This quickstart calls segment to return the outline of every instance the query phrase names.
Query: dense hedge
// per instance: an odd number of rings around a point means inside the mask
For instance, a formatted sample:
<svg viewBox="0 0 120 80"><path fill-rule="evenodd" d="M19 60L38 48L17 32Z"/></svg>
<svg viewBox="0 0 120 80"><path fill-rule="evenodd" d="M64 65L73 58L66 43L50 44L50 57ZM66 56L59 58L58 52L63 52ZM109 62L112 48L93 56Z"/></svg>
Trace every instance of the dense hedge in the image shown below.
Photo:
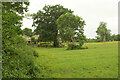
<svg viewBox="0 0 120 80"><path fill-rule="evenodd" d="M37 52L36 54L36 50L35 52L31 47L27 46L25 41L22 37L18 36L14 38L16 38L16 41L13 42L16 44L7 45L9 46L4 46L3 50L2 51L2 77L5 78L37 78L48 77L50 76L45 74L46 72L50 72L44 68L49 68L49 67L39 64L41 63L36 63L36 60L39 56ZM10 43L10 40L9 41Z"/></svg>
<svg viewBox="0 0 120 80"><path fill-rule="evenodd" d="M11 44L10 45L6 43L6 47L4 43L4 47L2 51L2 72L3 78L27 78L33 77L37 76L35 75L37 72L37 68L34 63L34 60L35 56L34 57L35 52L31 49L29 48L31 47L27 47L23 38L22 40L22 37L18 36L13 39L10 39L12 40L16 39L16 42L15 40L13 45L13 43ZM10 40L7 42L10 42L11 43Z"/></svg>
<svg viewBox="0 0 120 80"><path fill-rule="evenodd" d="M48 76L44 73L46 72L45 66L40 64L40 62L38 63L36 63L36 58L37 60L38 55L32 48L27 46L27 44L25 40L22 36L22 29L21 31L22 21L21 23L23 16L22 16L27 10L27 8L29 4L29 2L22 3L24 2L20 2L12 3L14 2L9 3L7 2L3 2L2 5L2 78L39 78ZM17 79L15 80L20 80L18 79ZM24 4L24 8L23 6Z"/></svg>

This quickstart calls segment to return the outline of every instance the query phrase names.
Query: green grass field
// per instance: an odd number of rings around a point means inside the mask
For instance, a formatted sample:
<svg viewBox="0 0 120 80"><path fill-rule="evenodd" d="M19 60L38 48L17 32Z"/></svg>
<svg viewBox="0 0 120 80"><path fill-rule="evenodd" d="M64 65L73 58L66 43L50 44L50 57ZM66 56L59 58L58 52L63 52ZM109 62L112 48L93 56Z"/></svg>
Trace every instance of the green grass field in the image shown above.
<svg viewBox="0 0 120 80"><path fill-rule="evenodd" d="M99 42L97 43L85 43L84 46L88 46L88 49L76 50L66 50L66 46L65 48L43 48L37 47L33 48L39 53L39 58L35 61L39 61L41 63L39 64L44 64L50 66L51 66L52 70L51 74L45 73L51 76L49 77L60 78L116 78L118 75L118 42Z"/></svg>

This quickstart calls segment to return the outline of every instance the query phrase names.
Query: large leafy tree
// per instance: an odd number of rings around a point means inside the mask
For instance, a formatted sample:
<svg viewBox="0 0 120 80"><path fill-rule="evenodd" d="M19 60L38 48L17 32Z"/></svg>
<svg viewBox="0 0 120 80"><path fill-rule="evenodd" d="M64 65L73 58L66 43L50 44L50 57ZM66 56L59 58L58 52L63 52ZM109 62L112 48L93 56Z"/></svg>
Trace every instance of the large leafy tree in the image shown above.
<svg viewBox="0 0 120 80"><path fill-rule="evenodd" d="M72 13L68 13L61 15L57 20L57 22L56 22L58 26L58 28L57 28L59 31L60 38L64 41L72 41L70 40L74 41L76 39L79 41L80 45L81 46L82 46L85 39L84 32L84 28L85 22L81 17L73 15Z"/></svg>
<svg viewBox="0 0 120 80"><path fill-rule="evenodd" d="M58 46L58 42L57 37L58 39L58 33L56 21L61 15L66 13L69 12L71 13L74 12L68 9L63 7L64 6L58 5L56 5L52 6L48 5L44 7L43 10L39 10L36 14L33 15L33 25L36 29L35 28L35 33L41 35L39 37L39 41L53 41L54 43L54 47L57 47Z"/></svg>
<svg viewBox="0 0 120 80"><path fill-rule="evenodd" d="M34 36L33 35L32 29L26 28L24 29L23 30L23 34L28 36L30 37Z"/></svg>
<svg viewBox="0 0 120 80"><path fill-rule="evenodd" d="M110 39L110 34L111 30L107 29L107 28L106 24L108 24L104 22L100 22L100 23L99 27L98 27L96 32L101 41L106 41Z"/></svg>
<svg viewBox="0 0 120 80"><path fill-rule="evenodd" d="M33 54L33 51L35 55L35 53L34 51L26 46L26 42L25 42L24 38L23 38L19 35L22 35L21 25L22 25L21 21L25 11L27 11L27 8L29 4L29 2L3 2L2 5L2 78L27 78L36 77L37 73L38 71L39 73L38 67L35 66L33 59L35 58ZM37 68L37 72L36 70Z"/></svg>
<svg viewBox="0 0 120 80"><path fill-rule="evenodd" d="M15 37L14 36L22 34L21 25L23 24L21 22L23 13L28 10L27 9L27 8L29 4L28 2L14 2L16 3L10 2L3 2L2 5L3 5L2 8L2 43L3 47L7 44L9 43L5 42L5 41L9 40L10 42L10 38L12 40L11 38ZM27 6L23 7L24 3L26 5ZM12 43L13 42L15 41L11 41L11 45Z"/></svg>

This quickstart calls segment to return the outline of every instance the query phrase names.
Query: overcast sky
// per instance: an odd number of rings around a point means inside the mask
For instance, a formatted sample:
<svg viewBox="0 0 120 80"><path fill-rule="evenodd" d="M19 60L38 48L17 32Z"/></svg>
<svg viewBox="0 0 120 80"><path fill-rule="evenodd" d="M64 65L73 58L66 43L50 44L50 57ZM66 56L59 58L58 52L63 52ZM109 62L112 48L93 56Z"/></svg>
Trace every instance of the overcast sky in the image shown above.
<svg viewBox="0 0 120 80"><path fill-rule="evenodd" d="M87 38L96 38L94 37L98 34L96 34L97 27L98 27L100 22L103 21L107 23L107 28L110 29L111 29L111 33L114 34L118 34L118 1L120 1L120 0L28 0L30 1L29 12L27 13L37 13L38 10L42 10L42 8L46 5L54 5L59 4L65 7L66 8L70 9L75 12L74 13L74 14L79 16L83 18L85 20L86 24L86 26L84 28L85 31L84 32ZM33 22L31 18L30 20L25 18L23 20L23 24L22 29L27 28L25 27L29 28L34 29L32 26L32 24Z"/></svg>

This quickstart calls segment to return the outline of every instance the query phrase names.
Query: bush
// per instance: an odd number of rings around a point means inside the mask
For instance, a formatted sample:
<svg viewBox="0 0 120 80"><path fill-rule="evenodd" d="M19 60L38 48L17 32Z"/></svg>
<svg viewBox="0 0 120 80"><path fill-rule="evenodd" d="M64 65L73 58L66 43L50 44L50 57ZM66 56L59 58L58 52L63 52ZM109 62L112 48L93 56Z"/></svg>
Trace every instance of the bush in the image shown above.
<svg viewBox="0 0 120 80"><path fill-rule="evenodd" d="M37 43L37 40L33 37L32 36L31 41L34 45L35 44Z"/></svg>
<svg viewBox="0 0 120 80"><path fill-rule="evenodd" d="M33 50L29 47L26 46L26 42L25 41L22 37L18 36L14 36L16 37L13 37L8 40L4 40L3 42L9 42L9 44L7 43L3 44L2 57L2 77L5 78L26 78L37 77L36 74L37 73L39 72L34 68L37 68L34 63L34 58L35 60L34 54L34 50Z"/></svg>
<svg viewBox="0 0 120 80"><path fill-rule="evenodd" d="M68 43L68 47L67 50L71 50L80 49L88 49L88 47L84 48L79 45L69 44Z"/></svg>
<svg viewBox="0 0 120 80"><path fill-rule="evenodd" d="M43 77L39 75L43 75L45 78L46 76L44 72L46 71L44 70L45 66L38 64L37 65L35 61L38 56L38 55L31 47L27 46L26 45L26 44L23 38L18 36L17 36L13 38L8 40L4 40L3 43L5 42L9 42L7 43L6 43L2 45L3 49L2 50L2 76L3 80L5 78L38 78ZM15 39L15 41L14 42L10 42L12 40ZM42 68L43 66L44 68Z"/></svg>
<svg viewBox="0 0 120 80"><path fill-rule="evenodd" d="M79 43L80 49L84 43L84 41L82 39L80 42L79 40Z"/></svg>
<svg viewBox="0 0 120 80"><path fill-rule="evenodd" d="M26 46L26 41L19 35L22 35L22 29L21 31L22 21L21 23L23 16L21 15L25 13L23 12L27 12L27 5L28 7L29 3L14 3L16 4L10 3L3 3L2 8L3 6L2 17L2 48L2 79L7 78L9 78L4 80L8 80L11 78L37 78L42 77L39 75L43 75L42 71L44 66L36 64L35 59L36 61L36 56L35 58L36 53L30 47ZM10 79L12 80L18 80L20 79ZM15 7L13 6L17 4L17 6ZM25 7L26 4L26 9ZM20 9L19 11L17 10ZM24 4L24 8L23 6ZM10 8L7 8L8 7Z"/></svg>
<svg viewBox="0 0 120 80"><path fill-rule="evenodd" d="M68 44L68 46L67 50L72 50L76 49L80 49L82 48L78 45L70 44Z"/></svg>
<svg viewBox="0 0 120 80"><path fill-rule="evenodd" d="M61 48L65 47L65 45L59 45L59 48Z"/></svg>

